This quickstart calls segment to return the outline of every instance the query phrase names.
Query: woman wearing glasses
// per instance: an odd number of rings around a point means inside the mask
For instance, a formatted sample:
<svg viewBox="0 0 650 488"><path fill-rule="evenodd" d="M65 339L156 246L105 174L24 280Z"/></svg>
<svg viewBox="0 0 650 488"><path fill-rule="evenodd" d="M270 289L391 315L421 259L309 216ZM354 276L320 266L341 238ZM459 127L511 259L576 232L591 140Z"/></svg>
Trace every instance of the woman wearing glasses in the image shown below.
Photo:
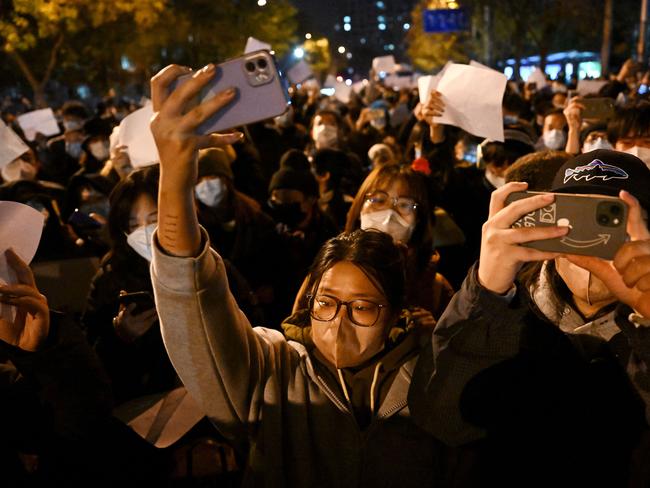
<svg viewBox="0 0 650 488"><path fill-rule="evenodd" d="M350 232L356 229L375 229L390 234L395 242L406 246L407 304L422 320L427 315L423 311L429 312L436 320L445 309L453 294L453 289L446 279L436 270L440 255L434 250L431 229L431 212L429 191L425 177L409 168L396 165L388 165L374 169L364 180L351 206L348 216L345 231Z"/></svg>
<svg viewBox="0 0 650 488"><path fill-rule="evenodd" d="M190 80L169 95L168 88L186 69L171 65L152 78L152 98L155 114L151 125L161 159L159 226L154 235L152 277L164 340L172 361L186 387L220 431L241 446L250 441L245 486L402 486L442 486L441 443L414 425L406 402L410 381L421 346L415 334L391 334L402 309L405 286L403 254L386 233L360 230L329 240L316 258L308 278L309 314L302 342L287 340L279 331L252 327L230 293L221 257L210 248L207 235L197 222L193 198L197 148L232 143L242 134L199 136L194 132L204 119L233 101L234 91L226 91L188 111L185 107L216 72L212 65L194 74Z"/></svg>

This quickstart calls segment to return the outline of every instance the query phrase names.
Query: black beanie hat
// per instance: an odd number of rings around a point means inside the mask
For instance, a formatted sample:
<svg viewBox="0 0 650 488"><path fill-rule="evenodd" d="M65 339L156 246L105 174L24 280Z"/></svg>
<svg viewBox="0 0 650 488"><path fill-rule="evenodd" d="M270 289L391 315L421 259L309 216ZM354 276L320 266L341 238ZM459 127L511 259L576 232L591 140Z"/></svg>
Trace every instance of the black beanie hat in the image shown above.
<svg viewBox="0 0 650 488"><path fill-rule="evenodd" d="M212 148L199 151L198 162L198 177L199 179L205 176L221 176L229 179L232 181L234 178L228 156L224 150L219 148Z"/></svg>
<svg viewBox="0 0 650 488"><path fill-rule="evenodd" d="M318 183L310 171L301 171L286 167L274 173L271 179L269 187L269 193L277 189L289 189L301 191L307 196L313 196L318 197L319 195Z"/></svg>
<svg viewBox="0 0 650 488"><path fill-rule="evenodd" d="M599 194L617 196L620 190L626 190L639 200L641 204L645 209L650 211L650 169L636 156L618 151L600 149L579 155L567 161L558 171L555 176L552 187L552 192L566 193Z"/></svg>

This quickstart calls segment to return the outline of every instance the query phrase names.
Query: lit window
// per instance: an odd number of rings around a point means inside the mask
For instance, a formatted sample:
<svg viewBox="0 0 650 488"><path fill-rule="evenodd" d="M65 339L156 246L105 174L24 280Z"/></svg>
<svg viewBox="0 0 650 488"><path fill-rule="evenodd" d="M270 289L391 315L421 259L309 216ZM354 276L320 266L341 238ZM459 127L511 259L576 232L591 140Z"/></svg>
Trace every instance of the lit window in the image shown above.
<svg viewBox="0 0 650 488"><path fill-rule="evenodd" d="M377 8L382 9L386 8L385 7L385 3L382 1L377 1L376 4Z"/></svg>
<svg viewBox="0 0 650 488"><path fill-rule="evenodd" d="M343 22L346 23L350 23L351 21L351 17L349 16L344 16L343 18Z"/></svg>

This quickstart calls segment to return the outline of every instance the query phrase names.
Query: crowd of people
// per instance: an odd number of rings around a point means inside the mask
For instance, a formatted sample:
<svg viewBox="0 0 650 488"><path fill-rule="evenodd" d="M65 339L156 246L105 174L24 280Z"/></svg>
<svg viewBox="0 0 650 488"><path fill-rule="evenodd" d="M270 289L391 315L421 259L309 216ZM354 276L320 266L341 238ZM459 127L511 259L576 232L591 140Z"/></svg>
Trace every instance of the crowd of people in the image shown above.
<svg viewBox="0 0 650 488"><path fill-rule="evenodd" d="M291 85L289 110L282 115L206 139L195 132L206 118L234 101L231 93L202 111L187 109L193 98L215 75L210 64L170 95L169 88L187 69L170 65L151 79L152 130L160 160L134 169L127 147L114 144L111 134L137 105L109 96L93 109L74 99L55 109L62 135L28 141L15 118L28 108L12 98L2 102L2 120L29 148L1 168L0 200L26 204L44 215L42 236L32 264L84 259L96 264L90 286L71 299L86 306L52 311L28 263L10 249L4 255L17 281L0 285L0 304L12 306L18 313L0 318L2 486L552 486L643 487L650 481L650 102L639 88L647 80L630 60L593 95L568 95L576 88L556 79L545 86L509 81L502 102L504 142L484 139L435 120L451 108L435 89L423 105L416 89L392 89L376 74L346 103L322 93L316 84ZM537 250L521 244L568 235L570 227L513 228L522 217L555 201L548 192L618 196L628 207L627 240L612 260ZM616 109L602 118L583 117L587 99L608 98ZM508 195L525 189L543 193L507 205ZM617 175L584 172L595 161L618 170ZM60 288L66 288L74 276L60 276Z"/></svg>

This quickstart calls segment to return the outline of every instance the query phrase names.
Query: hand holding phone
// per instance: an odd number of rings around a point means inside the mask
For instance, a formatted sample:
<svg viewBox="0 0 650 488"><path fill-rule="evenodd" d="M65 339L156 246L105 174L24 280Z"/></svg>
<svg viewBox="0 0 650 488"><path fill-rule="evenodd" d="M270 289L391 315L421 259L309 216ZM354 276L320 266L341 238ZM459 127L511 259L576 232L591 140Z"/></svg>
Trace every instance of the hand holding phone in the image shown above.
<svg viewBox="0 0 650 488"><path fill-rule="evenodd" d="M547 206L531 211L513 223L512 228L541 228L555 226L566 226L569 230L566 235L556 238L522 243L522 245L542 251L593 256L611 260L627 238L626 231L628 208L624 201L615 197L599 195L570 194L556 193L554 201ZM543 194L539 192L516 192L508 195L505 203L509 204Z"/></svg>
<svg viewBox="0 0 650 488"><path fill-rule="evenodd" d="M564 237L569 232L569 227L560 227L556 225L540 227L526 227L512 228L513 224L528 214L552 204L555 199L555 194L538 194L531 197L519 200L507 205L506 200L511 193L526 191L528 184L519 182L511 182L499 188L492 193L488 220L483 227L478 274L478 280L483 287L497 294L505 294L511 289L517 274L525 262L554 259L560 254L526 247L519 245L528 242Z"/></svg>
<svg viewBox="0 0 650 488"><path fill-rule="evenodd" d="M242 126L281 115L287 110L289 102L288 87L276 65L274 57L267 50L259 50L224 62L215 67L213 78L203 87L190 107L207 102L212 99L219 93L228 88L233 88L237 91L232 102L226 107L211 116L201 124L197 131L201 134L208 134ZM193 76L189 74L178 79L171 89L176 90Z"/></svg>
<svg viewBox="0 0 650 488"><path fill-rule="evenodd" d="M155 304L152 294L146 291L139 291L141 292L124 293L120 293L118 300L121 306L127 307L132 304L135 304L135 308L131 310L131 315L138 315L143 312L155 308Z"/></svg>
<svg viewBox="0 0 650 488"><path fill-rule="evenodd" d="M583 107L582 114L583 119L593 119L603 121L607 121L613 117L615 110L614 100L606 97L599 98L584 98L580 100Z"/></svg>

